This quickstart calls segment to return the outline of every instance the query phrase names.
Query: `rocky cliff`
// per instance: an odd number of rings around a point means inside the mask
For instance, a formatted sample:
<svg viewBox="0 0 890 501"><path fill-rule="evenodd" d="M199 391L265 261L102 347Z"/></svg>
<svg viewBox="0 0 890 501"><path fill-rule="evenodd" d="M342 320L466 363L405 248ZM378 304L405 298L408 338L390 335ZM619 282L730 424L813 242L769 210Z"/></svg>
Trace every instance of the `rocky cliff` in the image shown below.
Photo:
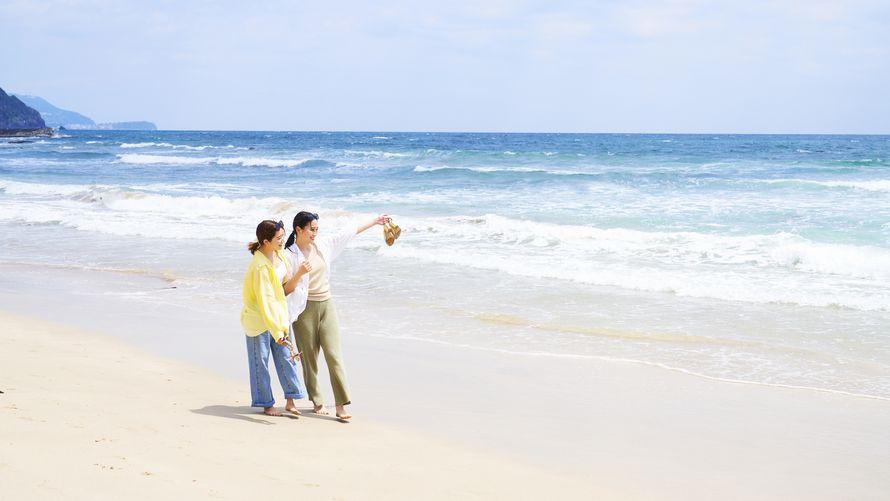
<svg viewBox="0 0 890 501"><path fill-rule="evenodd" d="M41 130L46 128L45 123L39 112L29 107L16 97L9 95L0 87L0 131L16 131Z"/></svg>

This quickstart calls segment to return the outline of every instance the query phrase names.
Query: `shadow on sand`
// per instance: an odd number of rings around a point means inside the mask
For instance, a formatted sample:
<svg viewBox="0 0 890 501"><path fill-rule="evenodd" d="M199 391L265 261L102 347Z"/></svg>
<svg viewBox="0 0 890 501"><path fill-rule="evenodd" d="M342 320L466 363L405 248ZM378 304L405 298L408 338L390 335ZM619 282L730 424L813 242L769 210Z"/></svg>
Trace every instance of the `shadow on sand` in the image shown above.
<svg viewBox="0 0 890 501"><path fill-rule="evenodd" d="M315 414L311 408L300 408L301 415L297 416L286 412L280 417L276 417L264 415L260 409L247 406L215 405L211 405L198 409L191 409L191 412L198 414L241 420L259 424L272 425L274 421L283 418L296 419L303 417L344 423L344 421L332 415L326 416Z"/></svg>
<svg viewBox="0 0 890 501"><path fill-rule="evenodd" d="M264 415L260 409L247 406L211 405L198 409L191 409L191 412L198 414L241 420L259 424L272 425L274 420L285 418L296 419L299 417L285 412L281 417L277 417Z"/></svg>

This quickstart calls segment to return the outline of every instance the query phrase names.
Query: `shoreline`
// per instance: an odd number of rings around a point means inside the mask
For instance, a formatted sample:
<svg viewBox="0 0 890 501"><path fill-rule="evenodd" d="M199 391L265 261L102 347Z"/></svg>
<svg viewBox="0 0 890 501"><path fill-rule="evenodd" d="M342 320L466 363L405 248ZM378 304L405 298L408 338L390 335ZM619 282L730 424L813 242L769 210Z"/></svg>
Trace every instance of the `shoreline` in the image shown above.
<svg viewBox="0 0 890 501"><path fill-rule="evenodd" d="M822 387L731 378L706 374L693 370L664 363L633 358L551 352L522 351L509 349L449 342L437 339L407 336L385 336L377 334L361 334L366 336L386 340L392 340L433 345L439 345L452 349L477 351L492 354L499 354L518 357L541 357L553 359L586 360L607 363L628 364L659 369L714 382L736 385L762 386L768 388L775 388L827 394L847 397L890 402L890 397L855 392ZM51 263L40 263L40 267L87 276L105 275L109 277L131 277L136 280L155 281L166 289L174 289L179 278L168 272L148 269L128 268L112 268L93 266L82 266ZM6 261L0 263L0 271L6 269L14 273L35 264L26 262Z"/></svg>
<svg viewBox="0 0 890 501"><path fill-rule="evenodd" d="M11 138L22 137L52 137L54 133L54 129L47 127L42 128L30 129L0 129L0 137L4 138L13 137Z"/></svg>
<svg viewBox="0 0 890 501"><path fill-rule="evenodd" d="M883 401L801 389L723 382L628 360L544 357L361 334L360 322L348 309L342 313L344 351L356 404L351 406L359 427L381 430L358 436L356 445L369 445L373 433L415 437L407 449L448 447L452 454L483 458L501 480L483 482L494 489L481 497L522 497L530 492L514 475L531 478L549 496L555 481L567 499L588 498L595 492L606 498L709 499L717 493L736 498L878 499L890 486L880 473L890 461L890 433L884 424L890 419L890 405ZM109 358L128 360L102 386L128 379L127 366L176 366L182 382L199 373L209 396L199 396L192 409L209 408L238 416L224 421L257 421L253 411L238 408L248 395L238 319L192 310L174 302L154 305L127 300L127 295L97 294L84 288L85 281L108 280L134 294L166 285L159 277L128 276L106 277L99 273L60 272L52 277L66 286L59 295L46 296L23 275L0 286L0 324L8 325L10 308L42 328L53 330L54 345L67 345L71 336L104 340ZM33 358L27 369L48 364L63 368L78 360L68 352L44 345L26 349ZM0 334L0 364L16 375L23 343ZM453 497L475 497L479 479L474 472L451 471L471 491L451 493ZM140 419L127 412L116 414L121 423L105 420L105 426L123 424L138 430ZM318 497L374 498L334 489ZM425 473L417 470L412 496L424 491ZM36 317L49 310L65 322L52 324ZM24 448L46 449L46 438L34 437ZM158 393L146 401L148 411L166 401ZM34 480L44 481L34 466L20 465ZM89 420L95 411L83 407L77 415L79 420ZM0 424L6 429L12 415L2 412ZM79 386L88 391L98 383L84 380ZM5 411L11 398L9 392L0 396ZM319 440L334 440L325 427ZM61 438L72 439L78 431L69 429ZM185 416L174 412L166 426ZM319 420L302 417L297 426ZM6 462L0 468L0 478L12 463ZM176 460L158 455L159 464ZM234 432L223 425L219 436ZM132 440L146 439L137 430ZM70 400L63 391L56 400Z"/></svg>

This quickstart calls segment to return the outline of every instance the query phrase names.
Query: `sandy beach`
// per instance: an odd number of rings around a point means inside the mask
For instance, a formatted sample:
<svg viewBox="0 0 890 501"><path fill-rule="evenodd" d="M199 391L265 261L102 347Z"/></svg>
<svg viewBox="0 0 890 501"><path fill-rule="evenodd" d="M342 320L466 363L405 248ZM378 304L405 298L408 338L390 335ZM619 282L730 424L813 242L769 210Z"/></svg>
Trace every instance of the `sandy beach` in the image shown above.
<svg viewBox="0 0 890 501"><path fill-rule="evenodd" d="M31 318L1 314L0 363L3 369L0 421L3 451L0 461L0 478L5 499L244 499L261 495L278 496L294 495L309 499L530 498L552 494L564 497L598 492L596 487L577 478L549 474L497 455L454 445L395 427L361 422L346 424L306 414L299 418L261 416L245 404L243 387L207 371L152 356L110 338Z"/></svg>
<svg viewBox="0 0 890 501"><path fill-rule="evenodd" d="M247 406L240 335L228 318L183 314L171 305L149 309L114 296L93 295L71 274L54 271L56 278L79 286L51 297L41 297L32 273L8 266L0 295L5 311L0 318L1 430L0 480L12 498L53 499L155 499L163 496L237 498L257 495L259 481L270 494L290 492L313 499L403 499L432 498L528 499L546 496L573 499L882 499L890 489L886 468L890 465L890 402L833 393L716 381L636 363L517 355L417 341L361 335L355 317L344 311L344 344L357 403L351 407L358 419L347 425L307 415L300 418L266 418ZM38 317L48 306L67 322L63 325ZM102 284L103 273L89 273L91 282ZM149 280L128 287L145 287Z"/></svg>

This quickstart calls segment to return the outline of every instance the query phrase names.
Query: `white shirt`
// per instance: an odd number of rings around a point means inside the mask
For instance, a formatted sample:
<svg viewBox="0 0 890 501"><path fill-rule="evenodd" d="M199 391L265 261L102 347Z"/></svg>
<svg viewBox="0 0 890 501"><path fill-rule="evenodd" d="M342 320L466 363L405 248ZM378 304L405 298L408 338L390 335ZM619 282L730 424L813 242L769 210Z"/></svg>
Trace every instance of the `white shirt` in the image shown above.
<svg viewBox="0 0 890 501"><path fill-rule="evenodd" d="M351 239L356 236L357 226L352 226L339 233L334 235L316 238L315 243L317 249L325 264L329 279L331 275L331 264L345 248ZM305 309L308 296L308 274L301 276L294 290L287 297L288 308L291 323L295 321ZM295 242L284 253L292 269L296 272L305 257Z"/></svg>
<svg viewBox="0 0 890 501"><path fill-rule="evenodd" d="M282 261L278 260L274 266L274 270L277 278L283 283L288 279L288 269L286 264Z"/></svg>

